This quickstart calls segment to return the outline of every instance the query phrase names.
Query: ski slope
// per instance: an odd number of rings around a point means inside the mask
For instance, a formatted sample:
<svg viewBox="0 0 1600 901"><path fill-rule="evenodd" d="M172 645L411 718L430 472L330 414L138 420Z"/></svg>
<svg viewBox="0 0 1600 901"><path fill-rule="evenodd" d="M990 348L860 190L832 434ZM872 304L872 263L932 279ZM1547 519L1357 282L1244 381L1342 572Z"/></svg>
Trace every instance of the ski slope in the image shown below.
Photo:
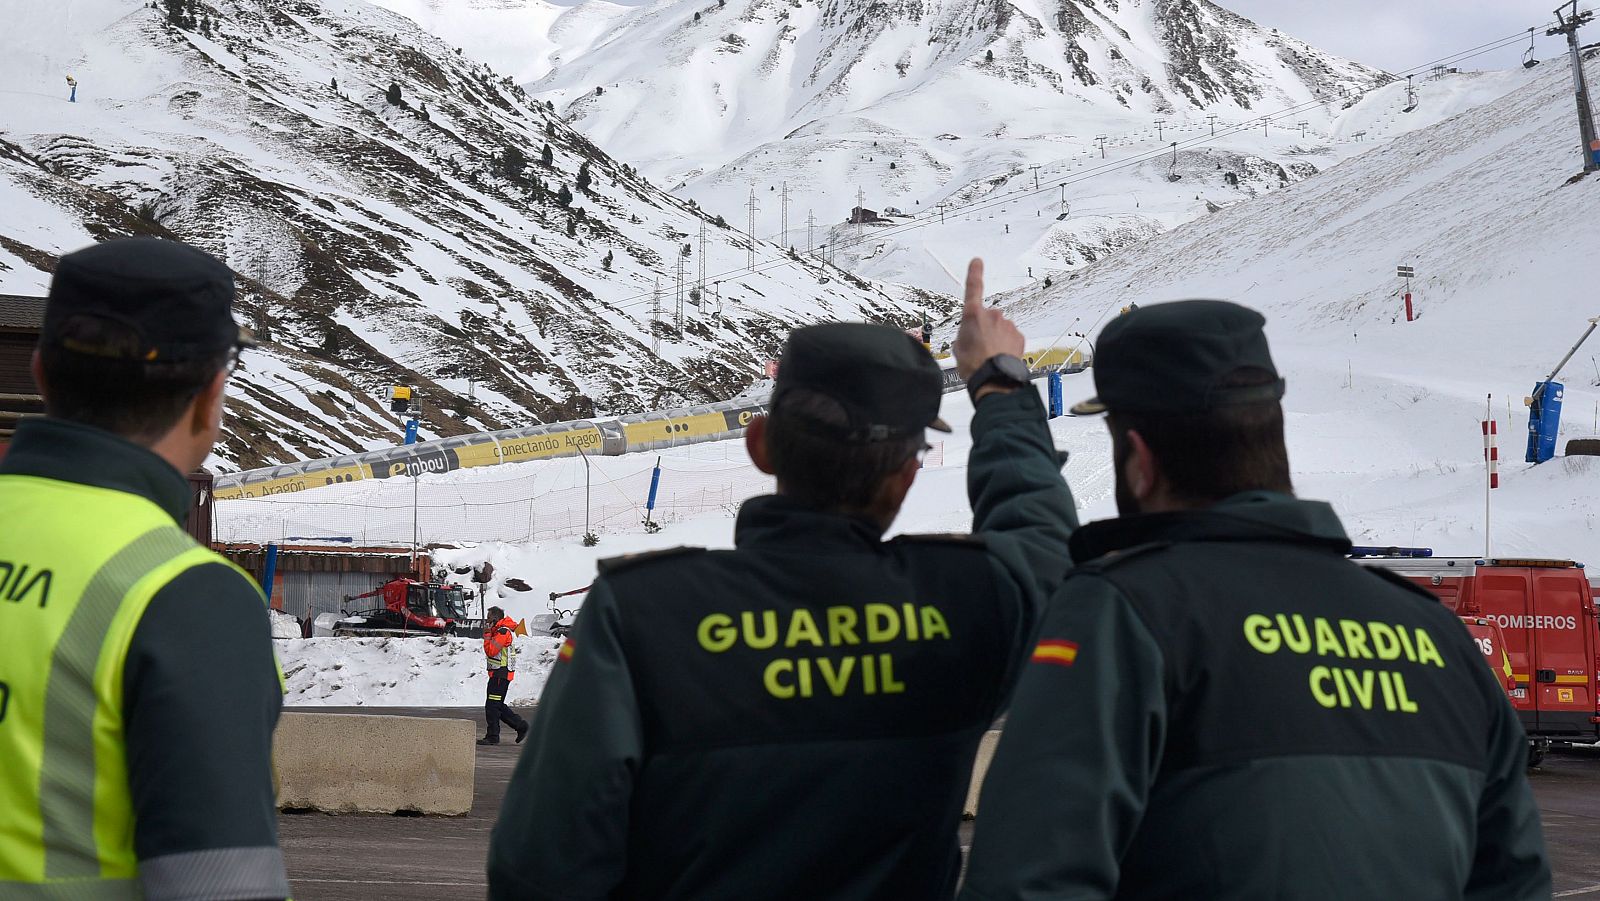
<svg viewBox="0 0 1600 901"><path fill-rule="evenodd" d="M1431 545L1442 553L1479 554L1485 550L1481 428L1487 402L1501 435L1502 487L1492 495L1491 550L1505 555L1570 557L1600 564L1600 464L1592 458L1559 459L1537 467L1522 464L1526 418L1521 402L1599 312L1586 253L1575 253L1600 208L1600 179L1570 180L1581 170L1568 72L1552 65L1504 96L1385 145L1307 181L1176 229L1041 290L1016 292L1001 301L1031 333L1100 328L1124 303L1218 296L1248 304L1266 314L1277 360L1287 376L1291 459L1302 493L1334 501L1360 543ZM1600 347L1590 344L1567 366L1563 439L1600 434ZM1395 266L1413 265L1418 321L1404 321ZM1588 61L1591 80L1600 65Z"/></svg>

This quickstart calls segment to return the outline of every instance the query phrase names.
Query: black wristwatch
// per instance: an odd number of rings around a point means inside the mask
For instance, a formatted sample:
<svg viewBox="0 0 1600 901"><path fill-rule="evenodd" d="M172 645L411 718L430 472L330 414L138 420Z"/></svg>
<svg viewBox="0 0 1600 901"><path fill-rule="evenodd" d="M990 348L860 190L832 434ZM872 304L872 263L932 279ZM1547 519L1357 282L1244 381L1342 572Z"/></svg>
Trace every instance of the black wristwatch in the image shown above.
<svg viewBox="0 0 1600 901"><path fill-rule="evenodd" d="M979 389L990 383L1006 387L1024 387L1030 383L1028 365L1018 357L1007 354L997 354L984 362L965 383L969 396L975 400Z"/></svg>

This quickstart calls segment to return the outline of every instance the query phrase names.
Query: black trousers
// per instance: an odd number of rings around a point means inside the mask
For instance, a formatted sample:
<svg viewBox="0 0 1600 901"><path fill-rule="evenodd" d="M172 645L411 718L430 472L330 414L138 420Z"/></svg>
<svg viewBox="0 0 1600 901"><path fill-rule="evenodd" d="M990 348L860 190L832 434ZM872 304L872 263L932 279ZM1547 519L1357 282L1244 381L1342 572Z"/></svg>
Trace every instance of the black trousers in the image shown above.
<svg viewBox="0 0 1600 901"><path fill-rule="evenodd" d="M502 722L519 732L527 728L528 723L504 702L511 680L506 669L497 669L490 672L485 707L487 727L486 737L492 740L498 739Z"/></svg>

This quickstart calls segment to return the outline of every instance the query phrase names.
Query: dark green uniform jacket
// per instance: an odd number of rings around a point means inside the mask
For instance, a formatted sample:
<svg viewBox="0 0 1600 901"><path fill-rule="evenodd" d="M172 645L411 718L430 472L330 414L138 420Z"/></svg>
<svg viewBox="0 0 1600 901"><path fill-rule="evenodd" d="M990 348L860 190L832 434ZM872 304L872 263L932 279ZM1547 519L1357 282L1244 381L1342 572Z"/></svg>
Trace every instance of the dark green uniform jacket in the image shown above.
<svg viewBox="0 0 1600 901"><path fill-rule="evenodd" d="M142 888L147 898L284 898L289 890L277 837L277 814L270 758L272 736L283 702L267 614L258 589L233 569L216 562L188 569L154 594L133 635L123 673L124 740L135 819L134 849L140 861ZM24 421L0 466L0 472L85 484L129 493L151 500L182 525L193 502L188 480L158 455L102 430L48 417Z"/></svg>
<svg viewBox="0 0 1600 901"><path fill-rule="evenodd" d="M1551 885L1538 814L1525 777L1525 736L1511 707L1458 618L1426 593L1345 560L1349 542L1330 506L1260 491L1238 496L1205 511L1143 516L1090 524L1072 538L1076 568L1048 604L1033 661L1025 667L982 798L964 899L1409 899L1526 899L1550 896Z"/></svg>
<svg viewBox="0 0 1600 901"><path fill-rule="evenodd" d="M968 486L975 517L975 537L903 537L884 542L878 528L862 520L810 511L780 496L751 499L740 509L733 551L680 550L604 565L546 688L490 844L490 896L507 899L935 899L952 895L961 863L956 834L978 740L1000 711L1036 621L1037 603L1068 567L1066 542L1077 521L1035 390L984 397L973 420Z"/></svg>

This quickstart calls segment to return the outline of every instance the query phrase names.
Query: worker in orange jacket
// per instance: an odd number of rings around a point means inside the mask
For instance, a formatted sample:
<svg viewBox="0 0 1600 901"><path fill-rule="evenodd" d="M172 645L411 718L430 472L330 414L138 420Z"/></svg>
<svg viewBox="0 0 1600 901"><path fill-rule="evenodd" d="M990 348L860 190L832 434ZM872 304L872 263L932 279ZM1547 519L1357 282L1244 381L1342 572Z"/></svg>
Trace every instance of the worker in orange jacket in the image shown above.
<svg viewBox="0 0 1600 901"><path fill-rule="evenodd" d="M483 641L483 647L488 660L488 673L489 677L485 709L487 731L485 736L476 742L480 745L494 745L499 743L499 735L502 722L515 730L518 744L522 742L529 729L527 721L513 711L504 700L515 672L516 651L514 644L516 621L506 617L501 607L489 607Z"/></svg>

